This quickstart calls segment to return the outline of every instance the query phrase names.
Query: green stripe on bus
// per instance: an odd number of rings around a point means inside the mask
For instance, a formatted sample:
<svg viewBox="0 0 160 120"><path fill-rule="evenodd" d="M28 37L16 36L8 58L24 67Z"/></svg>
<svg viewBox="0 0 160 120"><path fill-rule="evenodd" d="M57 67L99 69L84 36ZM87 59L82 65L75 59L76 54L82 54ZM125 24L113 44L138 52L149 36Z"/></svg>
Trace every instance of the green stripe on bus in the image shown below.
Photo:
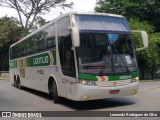
<svg viewBox="0 0 160 120"><path fill-rule="evenodd" d="M54 59L54 63L52 64L57 65L56 55L56 51L52 51L52 54Z"/></svg>
<svg viewBox="0 0 160 120"><path fill-rule="evenodd" d="M79 74L78 76L80 80L87 80L98 81L98 78L95 76L88 74Z"/></svg>
<svg viewBox="0 0 160 120"><path fill-rule="evenodd" d="M125 75L113 76L106 76L108 77L108 81L112 81L123 80L131 79L139 76L139 72L137 71L138 72L133 72L133 73L129 75ZM97 76L94 76L90 74L79 74L79 79L81 80L85 80L98 81L98 80Z"/></svg>
<svg viewBox="0 0 160 120"><path fill-rule="evenodd" d="M53 65L57 65L56 55L56 51L54 50L52 51L51 52L51 53L53 57L54 58L50 58L50 57L49 53L45 53L33 56L20 59L11 61L10 62L9 64L10 68L16 68L21 67L19 68L24 67L30 67L49 66L51 65L50 62L51 64L51 59L53 59L53 61L54 61L52 65ZM25 60L26 58L26 61L23 61ZM25 63L26 62L26 65ZM24 66L25 65L27 66Z"/></svg>
<svg viewBox="0 0 160 120"><path fill-rule="evenodd" d="M110 82L111 81L122 80L131 79L139 76L139 72L137 71L138 72L133 72L133 73L129 75L125 75L113 76L108 76Z"/></svg>

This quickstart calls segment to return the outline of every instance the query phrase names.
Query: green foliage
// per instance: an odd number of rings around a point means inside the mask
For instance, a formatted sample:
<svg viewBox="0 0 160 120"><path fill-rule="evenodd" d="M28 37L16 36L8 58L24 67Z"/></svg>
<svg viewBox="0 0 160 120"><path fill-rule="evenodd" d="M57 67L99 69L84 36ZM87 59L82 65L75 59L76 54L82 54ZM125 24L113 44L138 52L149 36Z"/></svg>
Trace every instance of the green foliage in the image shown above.
<svg viewBox="0 0 160 120"><path fill-rule="evenodd" d="M150 33L154 33L155 32L155 28L152 24L151 25L149 21L141 21L141 22L137 19L138 20L134 19L131 18L129 21L129 24L132 30L143 30L150 34Z"/></svg>
<svg viewBox="0 0 160 120"><path fill-rule="evenodd" d="M152 24L151 25L149 21L144 21L140 22L137 20L130 19L129 24L130 22L131 29L136 30L143 30L147 32L148 34L149 43L149 47L146 49L142 51L138 52L139 67L140 66L141 67L145 66L149 68L156 65L160 62L160 53L158 43L160 40L160 33L155 33L155 28ZM141 41L141 39L140 38L136 38L134 39L138 39L138 42L137 43Z"/></svg>
<svg viewBox="0 0 160 120"><path fill-rule="evenodd" d="M135 20L131 19L129 21L130 26L132 30L142 30L147 32L150 38L150 34L153 34L155 29L156 28L147 21L145 21L139 22L139 20ZM135 39L136 47L138 48L143 47L143 42L142 41L141 34L139 33L133 33Z"/></svg>
<svg viewBox="0 0 160 120"><path fill-rule="evenodd" d="M0 19L0 50L1 48L0 53L0 59L4 58L8 56L8 50L10 45L17 41L21 38L22 30L22 29L23 28L19 27L17 19L13 18L10 18L6 16L1 18Z"/></svg>
<svg viewBox="0 0 160 120"><path fill-rule="evenodd" d="M148 48L144 50L139 52L138 56L140 64L140 66L144 67L142 66L145 65L147 67L151 67L157 65L159 63L160 59L159 47L156 43L160 40L160 33L155 33L157 34L150 34L149 37L149 46Z"/></svg>
<svg viewBox="0 0 160 120"><path fill-rule="evenodd" d="M18 22L16 18L10 18L6 16L2 18L0 18L0 47L2 47L6 45L6 44L10 44L14 42L19 40L20 39L21 31L22 29L18 26Z"/></svg>
<svg viewBox="0 0 160 120"><path fill-rule="evenodd" d="M141 21L148 21L156 27L157 31L160 31L160 1L158 0L99 0L95 9L98 12L111 13L124 15L127 19L133 18L131 19L137 19Z"/></svg>
<svg viewBox="0 0 160 120"><path fill-rule="evenodd" d="M3 70L8 70L8 66L9 50L10 45L19 40L21 36L22 30L22 29L23 28L19 27L17 19L12 17L13 18L10 18L6 16L1 18L0 19L0 71Z"/></svg>
<svg viewBox="0 0 160 120"><path fill-rule="evenodd" d="M34 31L39 28L43 26L49 22L50 21L48 21L40 16L37 16L35 19L35 21L33 25L31 27L30 25L30 30L31 32Z"/></svg>

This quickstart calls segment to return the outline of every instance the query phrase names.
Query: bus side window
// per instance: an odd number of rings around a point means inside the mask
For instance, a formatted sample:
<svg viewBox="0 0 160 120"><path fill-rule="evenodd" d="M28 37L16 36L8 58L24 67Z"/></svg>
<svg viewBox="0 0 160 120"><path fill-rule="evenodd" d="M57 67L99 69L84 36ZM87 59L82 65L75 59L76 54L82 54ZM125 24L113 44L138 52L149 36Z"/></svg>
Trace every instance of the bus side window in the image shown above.
<svg viewBox="0 0 160 120"><path fill-rule="evenodd" d="M55 39L53 38L48 40L47 41L47 49L53 48L55 45Z"/></svg>
<svg viewBox="0 0 160 120"><path fill-rule="evenodd" d="M43 31L47 33L47 35L45 37L44 45L45 49L48 49L55 48L56 45L55 40L55 24L54 24L50 26Z"/></svg>

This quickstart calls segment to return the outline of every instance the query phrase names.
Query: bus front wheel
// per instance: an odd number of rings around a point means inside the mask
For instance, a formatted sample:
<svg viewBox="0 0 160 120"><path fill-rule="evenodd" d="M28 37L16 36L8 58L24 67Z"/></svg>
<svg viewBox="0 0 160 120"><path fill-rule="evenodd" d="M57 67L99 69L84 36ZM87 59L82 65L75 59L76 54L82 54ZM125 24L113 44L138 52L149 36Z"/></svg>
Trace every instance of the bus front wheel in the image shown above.
<svg viewBox="0 0 160 120"><path fill-rule="evenodd" d="M55 82L53 82L52 90L53 98L54 103L59 103L60 99L58 95L57 87Z"/></svg>

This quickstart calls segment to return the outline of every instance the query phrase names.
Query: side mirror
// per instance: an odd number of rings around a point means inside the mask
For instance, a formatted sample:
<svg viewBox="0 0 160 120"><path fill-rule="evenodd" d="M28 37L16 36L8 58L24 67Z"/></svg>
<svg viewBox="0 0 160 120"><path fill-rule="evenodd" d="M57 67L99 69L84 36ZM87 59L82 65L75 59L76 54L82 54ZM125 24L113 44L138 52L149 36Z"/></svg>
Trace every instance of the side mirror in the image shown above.
<svg viewBox="0 0 160 120"><path fill-rule="evenodd" d="M76 27L72 27L71 30L72 34L70 35L72 35L73 47L79 47L80 46L80 42L79 29Z"/></svg>
<svg viewBox="0 0 160 120"><path fill-rule="evenodd" d="M144 31L136 30L132 30L133 34L134 33L136 32L141 34L142 39L143 43L143 47L135 49L137 50L135 51L138 51L148 48L148 44L149 44L148 40L148 36L146 32Z"/></svg>

